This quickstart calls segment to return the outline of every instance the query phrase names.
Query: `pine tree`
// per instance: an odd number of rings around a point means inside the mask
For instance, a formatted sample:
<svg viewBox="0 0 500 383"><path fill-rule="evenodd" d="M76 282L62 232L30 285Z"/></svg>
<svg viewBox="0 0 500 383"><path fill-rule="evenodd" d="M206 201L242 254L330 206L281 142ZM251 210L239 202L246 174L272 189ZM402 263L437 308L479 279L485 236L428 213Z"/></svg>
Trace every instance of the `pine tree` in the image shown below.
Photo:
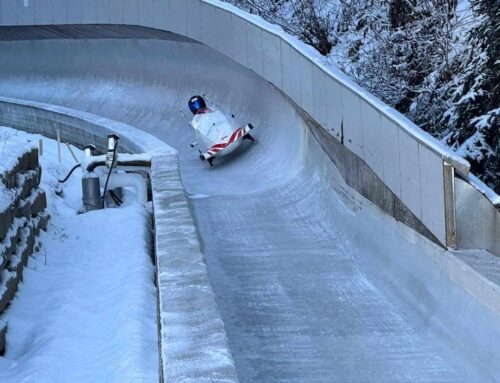
<svg viewBox="0 0 500 383"><path fill-rule="evenodd" d="M500 144L499 140L500 120L500 2L496 0L471 0L477 23L470 33L469 40L468 55L464 62L458 64L459 72L463 73L452 90L451 98L453 102L453 107L450 112L446 114L445 119L451 128L451 132L447 140L449 145L453 146L471 162L472 172L482 177L484 181L500 193Z"/></svg>
<svg viewBox="0 0 500 383"><path fill-rule="evenodd" d="M335 17L332 17L332 10L337 9L331 5L330 0L226 0L252 13L258 14L266 20L279 25L286 31L291 34L296 36L306 43L314 47L323 55L328 55L332 48L334 39L332 33Z"/></svg>

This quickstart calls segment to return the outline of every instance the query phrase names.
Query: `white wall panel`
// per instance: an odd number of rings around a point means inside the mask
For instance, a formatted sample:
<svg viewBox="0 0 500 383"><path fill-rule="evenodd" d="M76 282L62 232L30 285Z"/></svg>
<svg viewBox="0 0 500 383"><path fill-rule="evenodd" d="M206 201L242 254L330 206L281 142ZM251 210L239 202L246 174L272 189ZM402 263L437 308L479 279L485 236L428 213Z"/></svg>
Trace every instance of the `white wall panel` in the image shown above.
<svg viewBox="0 0 500 383"><path fill-rule="evenodd" d="M343 123L344 145L361 158L363 159L364 151L363 145L364 146L361 117L361 108L359 96L349 89L343 86L342 89L342 109Z"/></svg>
<svg viewBox="0 0 500 383"><path fill-rule="evenodd" d="M201 35L202 31L201 24L201 2L198 0L185 0L188 11L187 24L187 33L189 37L197 41L201 41Z"/></svg>
<svg viewBox="0 0 500 383"><path fill-rule="evenodd" d="M170 19L170 4L169 0L153 0L153 21L155 28L168 30Z"/></svg>
<svg viewBox="0 0 500 383"><path fill-rule="evenodd" d="M215 7L207 3L201 2L201 10L200 8L201 16L201 37L200 41L213 48L215 48L217 43L217 31L214 24L216 19L215 12Z"/></svg>
<svg viewBox="0 0 500 383"><path fill-rule="evenodd" d="M186 36L187 34L187 25L188 9L186 5L184 0L170 0L170 31Z"/></svg>
<svg viewBox="0 0 500 383"><path fill-rule="evenodd" d="M139 12L139 21L140 25L148 27L154 27L153 4L153 0L141 0Z"/></svg>
<svg viewBox="0 0 500 383"><path fill-rule="evenodd" d="M306 58L301 54L299 54L300 60L300 72L299 74L300 78L301 100L300 106L310 115L313 116L313 98L312 75L312 62Z"/></svg>
<svg viewBox="0 0 500 383"><path fill-rule="evenodd" d="M125 24L134 25L139 25L139 6L140 0L122 0L123 3L124 21Z"/></svg>
<svg viewBox="0 0 500 383"><path fill-rule="evenodd" d="M233 47L231 13L221 9L216 9L215 16L216 21L214 26L216 27L217 33L217 44L216 48L218 51L231 58L233 55Z"/></svg>
<svg viewBox="0 0 500 383"><path fill-rule="evenodd" d="M52 4L52 0L46 0L44 1L33 1L34 7L34 12L35 24L44 25L53 24Z"/></svg>
<svg viewBox="0 0 500 383"><path fill-rule="evenodd" d="M247 22L241 18L235 15L234 14L231 21L232 23L232 30L233 52L233 56L234 60L243 65L246 66L248 65L248 54L247 56L248 47L246 26Z"/></svg>
<svg viewBox="0 0 500 383"><path fill-rule="evenodd" d="M67 3L67 20L68 24L79 24L83 22L83 5L82 0L68 0Z"/></svg>
<svg viewBox="0 0 500 383"><path fill-rule="evenodd" d="M93 24L98 23L109 23L111 19L110 14L110 5L109 0L94 2L96 1L83 1L82 8L82 19L83 23Z"/></svg>
<svg viewBox="0 0 500 383"><path fill-rule="evenodd" d="M417 218L421 219L422 213L421 215L420 176L420 168L419 161L418 142L413 138L409 136L406 132L399 130L399 144L401 184L401 201L414 213Z"/></svg>
<svg viewBox="0 0 500 383"><path fill-rule="evenodd" d="M82 24L83 23L97 23L98 18L100 13L98 8L100 8L99 4L93 1L90 1L82 0L81 3L80 7L81 11L81 16L80 16ZM109 2L108 5L109 7Z"/></svg>
<svg viewBox="0 0 500 383"><path fill-rule="evenodd" d="M383 134L381 126L381 117L380 112L363 100L361 100L361 114L364 149L364 160L375 172L383 181L383 163L384 147Z"/></svg>
<svg viewBox="0 0 500 383"><path fill-rule="evenodd" d="M321 69L316 66L312 67L312 86L314 91L313 94L313 116L316 121L324 127L327 128L327 109L326 82L326 75Z"/></svg>
<svg viewBox="0 0 500 383"><path fill-rule="evenodd" d="M281 41L282 69L283 88L281 89L299 106L301 101L300 85L300 81L297 80L297 74L300 69L300 63L298 54L288 43Z"/></svg>
<svg viewBox="0 0 500 383"><path fill-rule="evenodd" d="M382 139L384 147L383 148L383 181L392 191L395 194L401 199L401 182L399 146L399 127L393 122L386 117L382 115L381 120Z"/></svg>
<svg viewBox="0 0 500 383"><path fill-rule="evenodd" d="M115 24L123 24L124 22L124 8L123 4L121 0L108 0L108 4L110 11L110 23ZM161 0L156 0L159 1Z"/></svg>
<svg viewBox="0 0 500 383"><path fill-rule="evenodd" d="M289 95L296 104L300 106L301 104L301 79L298 74L302 68L301 67L302 63L302 59L300 54L291 46L289 46L289 58L288 62L289 68L290 73L289 74L290 81L292 84L291 88L291 92Z"/></svg>
<svg viewBox="0 0 500 383"><path fill-rule="evenodd" d="M419 158L421 194L422 223L443 243L446 243L445 212L443 160L440 156L431 151L423 145L419 144Z"/></svg>
<svg viewBox="0 0 500 383"><path fill-rule="evenodd" d="M99 1L99 5L97 7L98 10L97 19L99 23L109 23L111 19L110 12L110 5L109 0L101 0L103 1Z"/></svg>
<svg viewBox="0 0 500 383"><path fill-rule="evenodd" d="M17 3L16 1L8 0L1 0L0 7L0 20L2 23L2 25L16 25L17 23Z"/></svg>
<svg viewBox="0 0 500 383"><path fill-rule="evenodd" d="M262 35L262 30L258 27L250 23L247 23L247 31L248 53L248 67L258 74L263 76L263 68Z"/></svg>
<svg viewBox="0 0 500 383"><path fill-rule="evenodd" d="M326 128L334 137L340 141L342 138L342 133L341 129L343 116L342 115L342 96L341 85L335 80L329 76L325 74L326 102L326 119L327 123Z"/></svg>
<svg viewBox="0 0 500 383"><path fill-rule="evenodd" d="M35 8L34 3L35 0L30 0L26 2L23 0L17 0L17 17L19 25L31 25L35 24L34 12ZM16 0L11 0L12 2L16 2Z"/></svg>
<svg viewBox="0 0 500 383"><path fill-rule="evenodd" d="M56 24L67 24L67 1L65 0L52 0L51 3L51 11L53 19L53 23Z"/></svg>
<svg viewBox="0 0 500 383"><path fill-rule="evenodd" d="M279 37L263 30L262 34L263 58L263 70L265 79L271 82L279 88L281 88L282 84L281 61L281 51L280 53L281 46Z"/></svg>

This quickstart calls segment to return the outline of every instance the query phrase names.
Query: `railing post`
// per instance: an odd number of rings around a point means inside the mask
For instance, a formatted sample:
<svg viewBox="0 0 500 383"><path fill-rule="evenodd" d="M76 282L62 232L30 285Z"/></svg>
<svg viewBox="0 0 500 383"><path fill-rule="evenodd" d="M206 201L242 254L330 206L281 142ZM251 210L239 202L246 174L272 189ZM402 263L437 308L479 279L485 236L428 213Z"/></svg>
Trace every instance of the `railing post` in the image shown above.
<svg viewBox="0 0 500 383"><path fill-rule="evenodd" d="M443 166L444 176L444 191L445 213L446 242L446 247L455 249L457 246L456 230L455 207L455 168L450 164L444 161L444 168Z"/></svg>

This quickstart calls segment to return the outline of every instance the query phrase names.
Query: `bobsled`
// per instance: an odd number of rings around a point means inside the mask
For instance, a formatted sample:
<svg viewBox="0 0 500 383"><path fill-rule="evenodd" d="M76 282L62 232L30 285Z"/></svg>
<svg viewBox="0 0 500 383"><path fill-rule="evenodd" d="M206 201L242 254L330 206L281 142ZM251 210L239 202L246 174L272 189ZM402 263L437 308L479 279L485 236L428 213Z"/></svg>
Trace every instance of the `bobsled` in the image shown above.
<svg viewBox="0 0 500 383"><path fill-rule="evenodd" d="M243 141L248 140L255 143L255 140L251 134L254 125L250 123L240 127L237 127L233 120L229 120L220 110L213 108L208 108L204 100L201 96L194 96L189 103L190 108L193 113L193 118L190 124L194 130L196 135L196 143L191 144L192 147L199 146L199 158L203 161L207 161L211 167L215 158L227 155L237 149Z"/></svg>

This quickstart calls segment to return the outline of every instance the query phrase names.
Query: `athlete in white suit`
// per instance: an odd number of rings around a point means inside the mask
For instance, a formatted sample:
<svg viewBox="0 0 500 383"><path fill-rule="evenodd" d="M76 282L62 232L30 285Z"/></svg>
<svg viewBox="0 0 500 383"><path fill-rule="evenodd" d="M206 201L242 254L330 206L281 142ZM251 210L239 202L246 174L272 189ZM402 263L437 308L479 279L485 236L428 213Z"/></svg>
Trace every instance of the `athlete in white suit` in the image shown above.
<svg viewBox="0 0 500 383"><path fill-rule="evenodd" d="M227 119L223 113L216 109L212 109L207 107L205 100L202 96L192 96L188 103L189 108L194 115L190 125L195 129L197 144L201 146L204 151L200 150L200 159L208 161L211 166L215 157L227 155L232 152L241 144L242 140L248 139L252 141L255 141L249 132L254 128L250 123L240 128L236 127ZM195 144L190 145L195 147Z"/></svg>

